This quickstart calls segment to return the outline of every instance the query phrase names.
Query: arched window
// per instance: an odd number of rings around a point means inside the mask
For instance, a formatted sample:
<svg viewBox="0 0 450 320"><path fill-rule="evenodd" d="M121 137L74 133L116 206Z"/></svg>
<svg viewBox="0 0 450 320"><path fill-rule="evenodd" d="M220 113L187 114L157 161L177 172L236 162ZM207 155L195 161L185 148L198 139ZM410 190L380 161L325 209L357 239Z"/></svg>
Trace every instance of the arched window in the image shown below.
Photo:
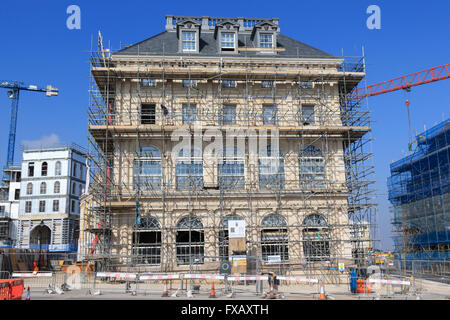
<svg viewBox="0 0 450 320"><path fill-rule="evenodd" d="M55 175L57 176L61 175L61 163L62 162L58 161L55 164Z"/></svg>
<svg viewBox="0 0 450 320"><path fill-rule="evenodd" d="M278 215L269 215L264 218L261 224L261 244L262 256L263 260L268 261L270 255L274 259L284 261L289 259L288 242L288 233L287 222L282 216Z"/></svg>
<svg viewBox="0 0 450 320"><path fill-rule="evenodd" d="M219 183L219 187L223 189L243 189L245 180L244 173L244 154L235 145L234 148L228 147L224 147L223 153L219 159L218 168Z"/></svg>
<svg viewBox="0 0 450 320"><path fill-rule="evenodd" d="M318 147L312 145L308 145L299 152L299 175L300 187L304 189L324 188L325 180L325 163L324 158L322 152Z"/></svg>
<svg viewBox="0 0 450 320"><path fill-rule="evenodd" d="M270 145L267 145L266 153L261 150L259 156L259 189L283 189L285 181L284 172L284 158L282 154L279 149L277 154Z"/></svg>
<svg viewBox="0 0 450 320"><path fill-rule="evenodd" d="M45 225L38 225L32 229L30 233L30 249L48 249L48 245L51 244L51 231L49 227Z"/></svg>
<svg viewBox="0 0 450 320"><path fill-rule="evenodd" d="M191 147L191 151L189 155L189 150L181 149L178 156L176 164L176 190L190 190L203 189L203 163L200 150Z"/></svg>
<svg viewBox="0 0 450 320"><path fill-rule="evenodd" d="M326 220L323 216L316 214L312 214L307 216L304 220L302 224L303 228L303 247L304 255L307 261L325 261L329 260L330 256L329 226Z"/></svg>
<svg viewBox="0 0 450 320"><path fill-rule="evenodd" d="M135 260L137 264L151 264L156 265L161 263L161 228L160 224L156 218L152 217L145 217L140 219L139 224L135 228L133 235L133 255L136 257Z"/></svg>
<svg viewBox="0 0 450 320"><path fill-rule="evenodd" d="M48 165L47 162L43 162L41 168L41 176L47 176L48 169Z"/></svg>
<svg viewBox="0 0 450 320"><path fill-rule="evenodd" d="M32 195L33 191L33 185L31 182L27 184L26 194L28 195Z"/></svg>
<svg viewBox="0 0 450 320"><path fill-rule="evenodd" d="M161 190L161 180L162 176L161 163L161 153L156 147L150 146L141 147L137 156L134 162L134 189L139 191L150 190Z"/></svg>
<svg viewBox="0 0 450 320"><path fill-rule="evenodd" d="M60 193L60 182L58 181L57 180L54 184L54 193Z"/></svg>
<svg viewBox="0 0 450 320"><path fill-rule="evenodd" d="M29 162L28 165L28 177L33 177L34 175L34 162Z"/></svg>
<svg viewBox="0 0 450 320"><path fill-rule="evenodd" d="M177 264L180 265L199 264L203 264L204 260L204 234L203 225L200 219L196 217L183 217L178 223L176 227L177 228L176 239L176 246Z"/></svg>
<svg viewBox="0 0 450 320"><path fill-rule="evenodd" d="M44 182L43 181L40 185L40 194L46 194L46 183Z"/></svg>
<svg viewBox="0 0 450 320"><path fill-rule="evenodd" d="M229 229L228 222L231 221L240 221L244 220L241 217L234 215L225 217L222 221L221 221L219 233L219 252L220 260L228 260L229 254L230 256L229 247Z"/></svg>

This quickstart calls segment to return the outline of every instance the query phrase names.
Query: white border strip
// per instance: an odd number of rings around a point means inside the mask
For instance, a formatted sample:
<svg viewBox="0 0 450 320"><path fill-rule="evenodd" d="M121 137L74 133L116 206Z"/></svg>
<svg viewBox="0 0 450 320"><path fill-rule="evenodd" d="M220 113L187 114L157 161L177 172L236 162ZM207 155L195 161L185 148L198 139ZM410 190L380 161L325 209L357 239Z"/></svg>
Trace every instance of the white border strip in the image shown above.
<svg viewBox="0 0 450 320"><path fill-rule="evenodd" d="M276 279L279 280L291 281L300 282L314 283L318 283L318 279L314 279L304 278L297 277L281 276L276 276Z"/></svg>
<svg viewBox="0 0 450 320"><path fill-rule="evenodd" d="M180 278L179 274L167 274L163 275L139 275L139 280L157 280L174 279L178 279Z"/></svg>
<svg viewBox="0 0 450 320"><path fill-rule="evenodd" d="M224 276L220 275L202 274L184 274L184 278L187 279L212 279L223 280L224 278Z"/></svg>
<svg viewBox="0 0 450 320"><path fill-rule="evenodd" d="M119 278L125 278L134 279L136 278L136 274L128 273L113 273L101 272L97 272L96 275L98 277L102 277Z"/></svg>
<svg viewBox="0 0 450 320"><path fill-rule="evenodd" d="M392 280L374 279L369 279L369 282L372 283L381 283L386 284L403 285L408 285L412 284L408 281Z"/></svg>
<svg viewBox="0 0 450 320"><path fill-rule="evenodd" d="M268 280L268 277L266 276L230 276L226 278L228 279L227 280L232 281L236 281L253 280Z"/></svg>
<svg viewBox="0 0 450 320"><path fill-rule="evenodd" d="M12 277L24 278L41 277L52 277L53 274L51 273L36 273L38 274L30 273L12 273Z"/></svg>

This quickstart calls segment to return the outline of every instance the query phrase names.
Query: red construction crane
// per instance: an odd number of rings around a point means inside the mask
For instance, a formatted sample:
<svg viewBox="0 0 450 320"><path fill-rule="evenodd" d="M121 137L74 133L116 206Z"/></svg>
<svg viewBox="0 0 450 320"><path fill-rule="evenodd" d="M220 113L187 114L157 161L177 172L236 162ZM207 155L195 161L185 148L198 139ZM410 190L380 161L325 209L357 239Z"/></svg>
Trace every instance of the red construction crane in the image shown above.
<svg viewBox="0 0 450 320"><path fill-rule="evenodd" d="M360 99L385 93L403 89L406 90L412 87L428 83L442 80L450 78L450 64L446 64L441 66L431 68L411 74L375 84L365 87L355 89L350 95L349 99Z"/></svg>

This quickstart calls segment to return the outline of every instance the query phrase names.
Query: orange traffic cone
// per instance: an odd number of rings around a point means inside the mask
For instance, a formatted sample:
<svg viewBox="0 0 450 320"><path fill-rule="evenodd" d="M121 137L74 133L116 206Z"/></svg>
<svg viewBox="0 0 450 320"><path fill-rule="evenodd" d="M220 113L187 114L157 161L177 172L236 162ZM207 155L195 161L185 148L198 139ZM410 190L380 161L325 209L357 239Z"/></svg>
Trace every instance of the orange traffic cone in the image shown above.
<svg viewBox="0 0 450 320"><path fill-rule="evenodd" d="M210 295L209 298L216 298L215 293L214 282L213 280L211 287Z"/></svg>
<svg viewBox="0 0 450 320"><path fill-rule="evenodd" d="M30 287L27 288L26 299L24 300L30 300Z"/></svg>
<svg viewBox="0 0 450 320"><path fill-rule="evenodd" d="M324 290L323 282L321 282L320 293L319 299L322 300L326 300L326 298Z"/></svg>
<svg viewBox="0 0 450 320"><path fill-rule="evenodd" d="M168 281L164 281L164 289L162 295L162 297L168 297L167 282Z"/></svg>

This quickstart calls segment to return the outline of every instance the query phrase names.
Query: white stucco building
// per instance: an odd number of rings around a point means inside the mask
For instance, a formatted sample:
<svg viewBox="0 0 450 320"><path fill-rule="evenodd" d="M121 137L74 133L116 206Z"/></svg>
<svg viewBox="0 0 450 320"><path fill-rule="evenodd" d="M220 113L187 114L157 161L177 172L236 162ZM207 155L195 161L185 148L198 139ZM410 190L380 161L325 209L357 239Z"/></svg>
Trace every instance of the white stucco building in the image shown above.
<svg viewBox="0 0 450 320"><path fill-rule="evenodd" d="M67 146L35 150L24 150L22 161L22 175L20 191L20 199L17 234L17 247L24 248L46 249L50 252L69 252L77 250L77 244L80 208L79 198L85 188L86 170L86 163L85 152L80 146L73 145Z"/></svg>

